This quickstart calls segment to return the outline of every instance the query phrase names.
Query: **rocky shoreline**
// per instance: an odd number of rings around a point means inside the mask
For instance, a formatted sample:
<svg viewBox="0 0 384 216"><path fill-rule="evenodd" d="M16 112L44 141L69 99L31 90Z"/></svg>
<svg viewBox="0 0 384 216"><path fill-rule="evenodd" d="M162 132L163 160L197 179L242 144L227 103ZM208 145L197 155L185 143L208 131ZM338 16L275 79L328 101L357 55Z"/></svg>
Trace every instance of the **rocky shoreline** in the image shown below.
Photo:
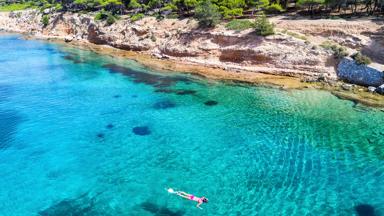
<svg viewBox="0 0 384 216"><path fill-rule="evenodd" d="M318 88L330 90L334 92L343 92L338 96L373 106L384 106L384 97L377 94L367 97L367 89L359 86L347 86L339 81L338 63L329 51L317 45L322 41L313 34L305 34L309 39L298 38L289 33L293 29L300 34L296 26L289 26L292 22L281 20L272 20L278 26L278 33L272 36L262 37L254 35L251 30L238 32L226 30L223 26L219 26L214 29L199 29L195 21L190 19L181 20L169 19L158 21L151 16L135 22L131 22L123 17L114 24L110 26L103 22L94 21L91 15L83 14L59 13L51 14L50 23L45 28L41 22L41 14L36 11L30 10L21 12L5 13L0 13L0 30L16 32L26 34L35 38L64 41L75 46L106 54L130 58L155 69L167 71L167 70L194 73L208 78L237 81L260 84L276 85L285 88ZM355 32L353 41L344 35L345 40L352 46L369 47L372 42L367 39L365 35L356 38ZM367 27L367 23L355 23L359 27ZM369 28L376 28L373 24ZM360 31L368 31L366 28Z"/></svg>

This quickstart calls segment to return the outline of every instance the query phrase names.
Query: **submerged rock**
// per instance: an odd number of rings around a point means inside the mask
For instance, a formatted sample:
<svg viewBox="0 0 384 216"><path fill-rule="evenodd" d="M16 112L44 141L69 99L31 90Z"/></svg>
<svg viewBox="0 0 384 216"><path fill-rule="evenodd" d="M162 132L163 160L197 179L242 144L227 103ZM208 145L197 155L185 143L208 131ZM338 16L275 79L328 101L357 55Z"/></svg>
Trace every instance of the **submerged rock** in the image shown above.
<svg viewBox="0 0 384 216"><path fill-rule="evenodd" d="M155 103L153 106L153 108L158 109L165 109L172 108L176 106L176 104L169 100L163 100L165 101L160 101Z"/></svg>
<svg viewBox="0 0 384 216"><path fill-rule="evenodd" d="M95 216L102 215L106 215L104 211L102 214L96 210L96 205L94 197L92 198L88 197L88 194L84 194L72 199L66 199L59 202L39 212L38 211L38 215L43 216L68 216L72 215L73 216L77 215L80 216L91 215Z"/></svg>
<svg viewBox="0 0 384 216"><path fill-rule="evenodd" d="M218 104L218 102L213 100L209 100L204 103L206 106L214 106Z"/></svg>
<svg viewBox="0 0 384 216"><path fill-rule="evenodd" d="M145 136L150 134L151 132L147 126L138 126L133 128L132 127L132 132L137 135L141 136Z"/></svg>
<svg viewBox="0 0 384 216"><path fill-rule="evenodd" d="M355 206L355 209L358 216L376 216L375 210L373 206L366 204L362 204Z"/></svg>
<svg viewBox="0 0 384 216"><path fill-rule="evenodd" d="M103 133L98 133L97 136L99 138L104 138L105 136L105 134Z"/></svg>
<svg viewBox="0 0 384 216"><path fill-rule="evenodd" d="M184 214L184 212L182 211L173 211L170 209L166 207L160 206L156 204L149 202L145 202L141 204L141 208L146 211L149 212L154 215L174 216L183 216Z"/></svg>

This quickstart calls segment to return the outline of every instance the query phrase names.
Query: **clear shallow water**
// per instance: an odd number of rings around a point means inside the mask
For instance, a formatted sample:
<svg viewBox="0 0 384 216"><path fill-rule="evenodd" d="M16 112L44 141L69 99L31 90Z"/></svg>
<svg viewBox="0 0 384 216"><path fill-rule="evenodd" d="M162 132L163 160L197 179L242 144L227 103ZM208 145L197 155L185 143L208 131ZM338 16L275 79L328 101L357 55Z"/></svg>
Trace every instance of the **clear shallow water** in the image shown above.
<svg viewBox="0 0 384 216"><path fill-rule="evenodd" d="M384 112L339 99L324 91L284 91L268 88L232 85L199 79L188 75L155 73L131 61L108 57L40 41L24 41L13 35L2 35L0 42L0 215L181 215L357 215L356 208L372 207L377 215L384 215ZM203 206L204 210L197 210L192 202L167 194L165 187L171 187L209 198L210 203Z"/></svg>

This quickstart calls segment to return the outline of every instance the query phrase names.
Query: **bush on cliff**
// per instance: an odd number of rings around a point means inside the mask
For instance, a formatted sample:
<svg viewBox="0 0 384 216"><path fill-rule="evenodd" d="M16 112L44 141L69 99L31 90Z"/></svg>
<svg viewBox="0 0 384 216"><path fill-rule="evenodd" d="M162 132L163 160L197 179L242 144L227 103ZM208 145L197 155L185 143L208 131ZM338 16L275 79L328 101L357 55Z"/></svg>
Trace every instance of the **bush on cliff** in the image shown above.
<svg viewBox="0 0 384 216"><path fill-rule="evenodd" d="M370 58L369 57L364 55L359 52L356 53L351 56L355 61L357 64L362 65L367 65L371 63L372 62Z"/></svg>
<svg viewBox="0 0 384 216"><path fill-rule="evenodd" d="M115 23L116 21L116 17L111 14L108 14L106 21L107 25L111 25Z"/></svg>
<svg viewBox="0 0 384 216"><path fill-rule="evenodd" d="M144 14L140 13L136 14L132 16L130 17L132 18L130 18L132 22L134 22L143 18L144 18Z"/></svg>
<svg viewBox="0 0 384 216"><path fill-rule="evenodd" d="M108 14L103 10L99 11L95 16L94 19L97 21L101 20L105 20L108 16Z"/></svg>
<svg viewBox="0 0 384 216"><path fill-rule="evenodd" d="M221 18L221 15L217 6L213 4L210 0L205 0L207 1L200 1L195 10L195 17L198 21L200 26L205 27L212 27L216 26L219 22Z"/></svg>
<svg viewBox="0 0 384 216"><path fill-rule="evenodd" d="M274 24L269 22L270 21L266 18L265 14L261 14L257 19L256 17L255 24L255 31L257 35L264 36L272 35L275 33L274 30Z"/></svg>
<svg viewBox="0 0 384 216"><path fill-rule="evenodd" d="M254 27L254 23L248 20L241 20L236 19L232 20L225 25L226 28L230 30L241 31Z"/></svg>
<svg viewBox="0 0 384 216"><path fill-rule="evenodd" d="M348 56L349 54L346 48L335 43L331 41L324 41L320 46L328 50L331 50L335 58L342 58Z"/></svg>
<svg viewBox="0 0 384 216"><path fill-rule="evenodd" d="M41 21L43 25L43 27L46 27L49 23L49 15L43 15Z"/></svg>
<svg viewBox="0 0 384 216"><path fill-rule="evenodd" d="M24 10L30 8L35 8L35 7L32 2L26 2L24 3L17 3L5 4L0 6L0 11L13 11Z"/></svg>

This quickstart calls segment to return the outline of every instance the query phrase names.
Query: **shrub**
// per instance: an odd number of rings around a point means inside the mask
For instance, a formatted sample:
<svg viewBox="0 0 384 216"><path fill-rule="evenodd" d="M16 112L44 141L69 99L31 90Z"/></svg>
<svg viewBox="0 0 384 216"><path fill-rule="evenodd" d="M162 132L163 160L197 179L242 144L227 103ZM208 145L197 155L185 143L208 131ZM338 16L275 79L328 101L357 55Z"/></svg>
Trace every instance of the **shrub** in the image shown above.
<svg viewBox="0 0 384 216"><path fill-rule="evenodd" d="M132 18L130 18L132 22L134 22L143 18L144 18L144 14L140 13L136 14L132 16L130 17Z"/></svg>
<svg viewBox="0 0 384 216"><path fill-rule="evenodd" d="M266 11L269 13L276 13L283 12L284 10L280 4L278 3L274 3L266 7Z"/></svg>
<svg viewBox="0 0 384 216"><path fill-rule="evenodd" d="M221 16L221 15L217 6L213 4L210 0L205 0L207 1L200 1L195 10L195 17L198 21L200 26L207 27L213 27L219 23Z"/></svg>
<svg viewBox="0 0 384 216"><path fill-rule="evenodd" d="M359 52L356 53L351 56L355 61L357 64L362 65L367 65L371 63L372 63L371 59L367 56L364 55Z"/></svg>
<svg viewBox="0 0 384 216"><path fill-rule="evenodd" d="M61 4L56 4L55 7L56 12L57 11L61 11L63 8Z"/></svg>
<svg viewBox="0 0 384 216"><path fill-rule="evenodd" d="M306 41L307 41L307 37L303 35L298 34L298 33L287 31L283 32L286 33L286 34L295 38L300 39Z"/></svg>
<svg viewBox="0 0 384 216"><path fill-rule="evenodd" d="M132 9L136 9L141 7L141 6L140 2L139 4L137 0L131 0L128 5L128 8Z"/></svg>
<svg viewBox="0 0 384 216"><path fill-rule="evenodd" d="M227 23L225 27L230 30L231 30L241 31L246 29L253 28L255 24L248 20L240 20L234 19Z"/></svg>
<svg viewBox="0 0 384 216"><path fill-rule="evenodd" d="M46 27L49 23L49 16L47 15L43 15L42 18L41 23L42 21L43 26Z"/></svg>
<svg viewBox="0 0 384 216"><path fill-rule="evenodd" d="M332 46L333 53L335 57L340 58L342 58L348 56L349 54L346 49L345 47L334 45L336 46Z"/></svg>
<svg viewBox="0 0 384 216"><path fill-rule="evenodd" d="M337 44L333 43L329 41L324 41L320 46L324 48L332 51L334 56L337 58L342 58L348 56L349 54L346 49L346 48Z"/></svg>
<svg viewBox="0 0 384 216"><path fill-rule="evenodd" d="M106 21L107 25L111 25L115 23L116 19L116 17L111 14L108 14Z"/></svg>
<svg viewBox="0 0 384 216"><path fill-rule="evenodd" d="M239 16L243 15L243 9L241 8L236 8L230 9L224 6L222 6L218 9L220 9L221 13L224 18L229 18L237 16Z"/></svg>
<svg viewBox="0 0 384 216"><path fill-rule="evenodd" d="M100 11L95 15L94 19L97 20L105 20L108 16L108 14L103 10L101 11Z"/></svg>
<svg viewBox="0 0 384 216"><path fill-rule="evenodd" d="M254 27L255 29L256 34L262 36L266 36L275 34L274 33L274 24L269 22L265 15L263 14L261 14L255 21Z"/></svg>
<svg viewBox="0 0 384 216"><path fill-rule="evenodd" d="M13 11L24 10L30 8L35 8L33 4L29 2L25 2L27 3L17 3L7 4L0 6L0 11Z"/></svg>

